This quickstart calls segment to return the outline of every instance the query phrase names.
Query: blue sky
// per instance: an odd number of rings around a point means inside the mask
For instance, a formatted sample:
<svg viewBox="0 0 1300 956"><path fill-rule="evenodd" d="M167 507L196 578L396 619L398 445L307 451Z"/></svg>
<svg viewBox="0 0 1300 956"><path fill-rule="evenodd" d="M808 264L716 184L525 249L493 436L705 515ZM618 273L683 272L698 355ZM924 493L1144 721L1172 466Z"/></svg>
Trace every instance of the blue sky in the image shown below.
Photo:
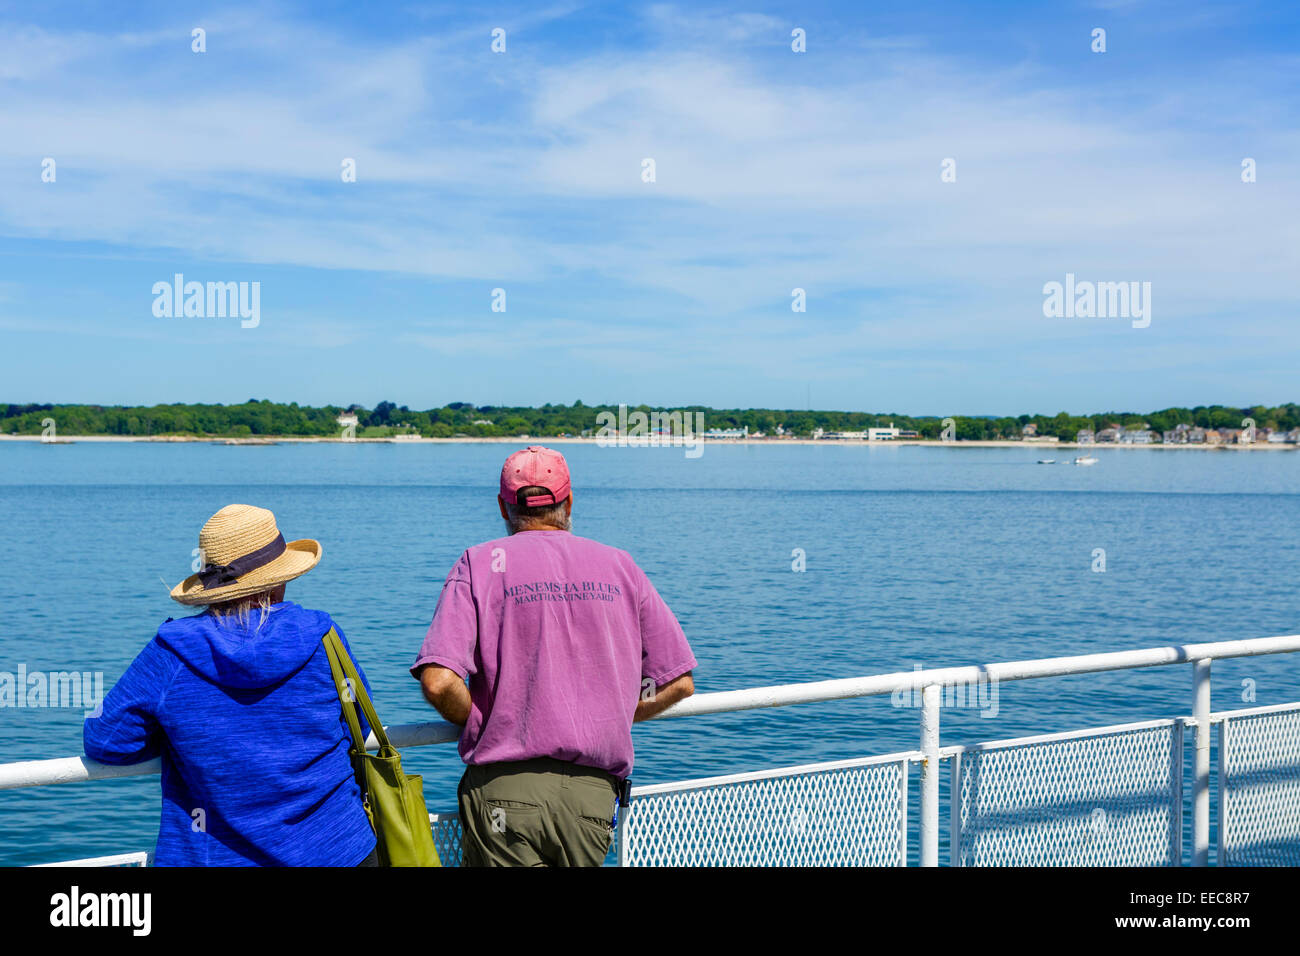
<svg viewBox="0 0 1300 956"><path fill-rule="evenodd" d="M937 414L1085 411L1299 400L1300 10L1294 3L1066 2L1057 3L541 4L0 4L0 401L135 403L269 399L307 403L540 404L550 401L838 408ZM1070 272L1085 280L1152 282L1152 322L1043 317L1043 285ZM261 322L154 316L152 286L180 271L188 280L260 282ZM207 53L191 53L192 28L206 29ZM806 289L807 312L790 311L792 288ZM807 53L791 52L793 28L807 31ZM956 159L957 181L940 182L941 162ZM490 51L494 27L506 30L506 53ZM1241 182L1243 158L1256 160L1257 182ZM343 159L356 159L357 182L341 181ZM1106 53L1090 50L1095 27L1106 29ZM492 312L492 289L506 289L506 312ZM641 181L643 158L655 159L656 182ZM44 158L56 160L56 181L41 182Z"/></svg>

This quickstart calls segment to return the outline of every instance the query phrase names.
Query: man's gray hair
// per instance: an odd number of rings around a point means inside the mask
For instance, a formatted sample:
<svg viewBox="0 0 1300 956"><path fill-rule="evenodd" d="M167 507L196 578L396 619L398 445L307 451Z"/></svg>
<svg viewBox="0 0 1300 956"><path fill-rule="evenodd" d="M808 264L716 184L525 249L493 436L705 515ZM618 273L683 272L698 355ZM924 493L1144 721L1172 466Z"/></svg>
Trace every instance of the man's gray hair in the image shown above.
<svg viewBox="0 0 1300 956"><path fill-rule="evenodd" d="M552 527L571 532L571 517L566 511L565 503L567 498L554 504L532 507L522 507L515 502L505 501L507 517L506 522L510 535L542 525ZM548 494L548 490L540 487L521 488L521 493L524 498Z"/></svg>

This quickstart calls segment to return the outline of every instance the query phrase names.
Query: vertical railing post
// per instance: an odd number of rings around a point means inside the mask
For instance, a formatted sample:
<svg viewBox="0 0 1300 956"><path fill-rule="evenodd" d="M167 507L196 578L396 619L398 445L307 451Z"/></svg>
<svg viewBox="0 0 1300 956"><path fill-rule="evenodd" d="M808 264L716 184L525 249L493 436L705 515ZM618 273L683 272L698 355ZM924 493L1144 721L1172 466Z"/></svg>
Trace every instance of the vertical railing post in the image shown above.
<svg viewBox="0 0 1300 956"><path fill-rule="evenodd" d="M962 820L961 791L961 764L962 754L959 750L951 758L949 778L950 786L949 801L950 817L949 866L954 867L963 866L961 855Z"/></svg>
<svg viewBox="0 0 1300 956"><path fill-rule="evenodd" d="M898 867L908 867L908 847L909 843L908 834L908 788L910 768L910 761L904 758L900 765L899 823L898 828Z"/></svg>
<svg viewBox="0 0 1300 956"><path fill-rule="evenodd" d="M1192 864L1195 868L1208 866L1209 850L1209 807L1210 765L1211 659L1194 661L1193 670L1194 695L1193 714L1196 726L1193 790L1193 831Z"/></svg>
<svg viewBox="0 0 1300 956"><path fill-rule="evenodd" d="M940 708L942 694L940 685L929 684L924 687L922 698L921 731L920 748L922 752L920 865L924 867L938 867L939 799L939 730Z"/></svg>
<svg viewBox="0 0 1300 956"><path fill-rule="evenodd" d="M1216 866L1227 866L1232 864L1229 859L1230 811L1227 782L1227 769L1230 758L1230 720L1225 717L1219 725L1218 756L1218 828L1216 846Z"/></svg>

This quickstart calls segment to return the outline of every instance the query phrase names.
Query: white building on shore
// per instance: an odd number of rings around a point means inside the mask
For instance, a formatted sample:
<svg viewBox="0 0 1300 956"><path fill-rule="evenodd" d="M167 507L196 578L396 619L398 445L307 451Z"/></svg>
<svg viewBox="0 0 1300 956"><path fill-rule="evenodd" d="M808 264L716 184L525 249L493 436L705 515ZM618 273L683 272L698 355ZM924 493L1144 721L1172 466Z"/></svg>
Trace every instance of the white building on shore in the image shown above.
<svg viewBox="0 0 1300 956"><path fill-rule="evenodd" d="M826 440L867 440L867 431L832 431L830 432L824 432L820 437Z"/></svg>

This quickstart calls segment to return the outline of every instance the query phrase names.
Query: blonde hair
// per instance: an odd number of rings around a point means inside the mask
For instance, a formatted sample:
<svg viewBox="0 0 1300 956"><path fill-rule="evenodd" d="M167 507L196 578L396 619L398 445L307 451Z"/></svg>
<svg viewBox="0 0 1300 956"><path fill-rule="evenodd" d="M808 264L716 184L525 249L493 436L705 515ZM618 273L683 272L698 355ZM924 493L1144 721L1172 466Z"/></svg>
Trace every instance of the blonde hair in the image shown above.
<svg viewBox="0 0 1300 956"><path fill-rule="evenodd" d="M252 628L255 632L261 629L268 617L273 603L273 588L239 599L207 606L206 611L226 623L233 621L246 630L252 622L251 610L255 607L260 611L256 625Z"/></svg>

